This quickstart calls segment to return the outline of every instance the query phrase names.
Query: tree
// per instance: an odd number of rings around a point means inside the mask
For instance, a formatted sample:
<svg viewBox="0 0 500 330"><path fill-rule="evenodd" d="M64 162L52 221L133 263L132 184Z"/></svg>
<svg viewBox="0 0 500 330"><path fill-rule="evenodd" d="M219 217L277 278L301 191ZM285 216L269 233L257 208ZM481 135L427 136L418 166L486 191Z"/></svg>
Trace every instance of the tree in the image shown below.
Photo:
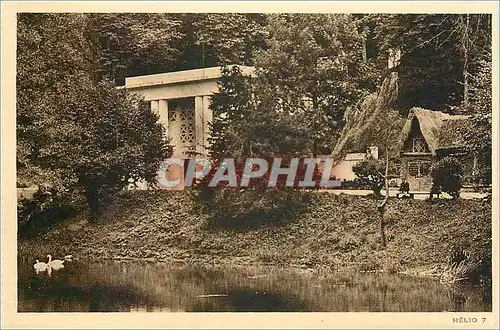
<svg viewBox="0 0 500 330"><path fill-rule="evenodd" d="M352 168L357 178L355 179L359 184L363 185L370 186L376 196L379 197L381 196L381 191L384 187L385 181L384 175L381 173L384 171L384 167L382 163L377 160L372 159L368 159L361 162L357 164Z"/></svg>
<svg viewBox="0 0 500 330"><path fill-rule="evenodd" d="M202 58L201 66L227 65L231 64L252 65L254 53L259 50L265 47L265 39L268 33L267 28L267 16L264 14L258 14L254 13L248 14L232 13L214 14L201 14L195 17L192 24L192 29L195 36L193 46L197 46Z"/></svg>
<svg viewBox="0 0 500 330"><path fill-rule="evenodd" d="M211 157L219 158L230 157L266 157L275 156L298 157L302 156L307 144L305 128L298 125L294 117L282 112L276 111L275 104L279 101L266 84L262 83L260 77L253 77L243 76L240 69L236 66L222 68L222 76L219 81L219 93L213 96L211 107L214 114L214 118L211 129L210 148L209 147Z"/></svg>
<svg viewBox="0 0 500 330"><path fill-rule="evenodd" d="M177 60L181 55L182 43L186 33L182 31L182 20L178 15L170 14L135 13L101 13L97 14L88 14L88 23L87 34L88 38L93 44L93 48L96 52L100 66L99 72L123 85L125 76L150 74L174 70Z"/></svg>
<svg viewBox="0 0 500 330"><path fill-rule="evenodd" d="M252 98L253 89L249 77L245 77L237 66L223 67L219 81L219 93L213 95L210 107L213 112L213 120L211 124L211 133L209 139L210 144L209 149L210 157L217 159L221 159L227 157L236 157L250 154L250 147L251 141L249 141L248 126L251 119L248 117L253 117L252 112L254 105Z"/></svg>
<svg viewBox="0 0 500 330"><path fill-rule="evenodd" d="M469 102L469 97L471 93L471 76L481 70L481 63L484 59L484 52L491 52L491 15L478 14L480 15L464 14L466 15L455 15L454 29L458 35L459 40L458 44L463 60L463 106L468 108Z"/></svg>
<svg viewBox="0 0 500 330"><path fill-rule="evenodd" d="M50 174L49 183L59 182L61 186L59 193L83 190L93 218L97 217L102 201L134 180L145 179L151 182L154 178L155 166L170 154L171 150L165 138L163 127L157 122L158 118L149 108L138 99L129 95L125 90L118 89L110 82L101 78L96 69L98 52L92 48L93 44L87 35L88 17L82 14L21 14L19 19L18 42L17 115L18 155L18 176L25 176L39 169Z"/></svg>
<svg viewBox="0 0 500 330"><path fill-rule="evenodd" d="M261 79L262 86L267 85L268 95L278 102L269 102L270 111L279 111L293 117L297 125L304 127L311 150L314 155L328 148L330 149L342 126L343 113L347 107L354 104L360 96L366 92L361 86L361 78L364 67L362 53L362 40L350 15L336 14L327 15L319 14L282 14L269 16L269 27L270 35L266 51L261 52L256 58L257 74Z"/></svg>
<svg viewBox="0 0 500 330"><path fill-rule="evenodd" d="M492 74L491 49L486 49L479 64L479 68L476 74L471 77L470 92L470 98L466 111L472 114L471 123L472 124L465 136L468 151L472 153L477 159L476 177L477 181L487 185L491 184L492 180L492 84Z"/></svg>
<svg viewBox="0 0 500 330"><path fill-rule="evenodd" d="M383 247L387 246L385 231L385 221L384 217L386 206L390 196L389 176L391 165L391 160L401 150L400 139L399 140L403 119L395 112L388 111L383 121L383 129L385 141L384 155L385 161L385 170L383 176L385 187L385 196L382 202L376 206L380 216L380 228Z"/></svg>
<svg viewBox="0 0 500 330"><path fill-rule="evenodd" d="M273 158L282 158L281 167L287 167L291 157L301 157L306 142L304 128L298 125L291 116L275 110L274 103L275 99L266 84L261 85L259 77L245 77L236 65L222 68L222 75L219 81L219 93L213 96L211 106L214 118L211 127L209 154L214 160L209 178L216 172L223 158L234 158L238 183L242 175L246 158L252 157L266 159L269 165L268 171L260 178L252 179L247 188L231 187L225 181L216 188L208 187L208 180L203 180L196 185L199 190L199 202L212 216L213 224L223 221L234 225L242 222L249 226L284 219L288 221L292 218L297 206L300 202L293 190L285 186L286 177L279 177L276 187L267 187ZM305 176L305 164L299 163L295 184ZM320 178L317 170L313 175L313 180Z"/></svg>
<svg viewBox="0 0 500 330"><path fill-rule="evenodd" d="M449 194L455 199L459 198L462 185L463 170L461 165L458 160L452 157L445 157L432 165L430 173L433 180L433 184L432 191L441 191L445 192Z"/></svg>
<svg viewBox="0 0 500 330"><path fill-rule="evenodd" d="M366 17L369 22L376 25L375 32L377 41L382 55L380 59L386 59L390 49L401 49L401 60L397 70L400 75L400 92L399 103L402 108L407 109L415 106L452 112L454 107L460 105L462 101L467 101L469 77L475 72L479 51L484 46L491 47L491 15L472 15L440 14L436 15L422 14L377 14Z"/></svg>
<svg viewBox="0 0 500 330"><path fill-rule="evenodd" d="M389 175L397 169L394 165L396 159L399 153L400 147L400 132L404 121L399 115L397 111L391 110L386 110L383 117L379 119L377 125L375 126L379 133L380 139L383 144L383 148L381 151L383 161L378 161L370 159L359 164L352 168L361 182L371 185L376 196L381 197L380 193L383 187L385 188L385 195L383 200L376 206L379 213L380 225L380 230L382 241L382 245L386 247L385 222L384 216L386 207L390 194Z"/></svg>
<svg viewBox="0 0 500 330"><path fill-rule="evenodd" d="M227 13L223 14L141 13L117 13L103 14L90 14L89 33L99 52L101 69L107 76L123 85L125 76L141 75L231 64L252 64L253 54L256 50L264 47L264 40L267 34L265 14L247 14Z"/></svg>
<svg viewBox="0 0 500 330"><path fill-rule="evenodd" d="M53 171L42 167L36 161L40 155L41 148L48 143L48 129L57 124L57 111L56 102L63 102L65 96L71 99L70 95L64 96L59 93L59 89L76 82L72 80L76 73L85 70L90 73L97 71L89 43L83 35L86 24L85 16L77 14L73 15L51 14L20 14L18 18L17 41L16 111L17 163L18 184L24 185L62 182L63 178Z"/></svg>
<svg viewBox="0 0 500 330"><path fill-rule="evenodd" d="M156 170L160 162L171 155L171 147L166 143L164 127L159 124L157 115L153 114L148 105L129 95L123 90L117 90L113 83L102 81L96 85L82 83L61 92L65 95L73 95L59 111L57 115L58 125L52 128L48 139L49 143L43 150L43 157L40 157L39 162L50 168L56 169L65 175L74 179L77 186L83 187L86 199L94 218L98 216L101 204L111 195L121 190L129 184L143 179L153 184Z"/></svg>

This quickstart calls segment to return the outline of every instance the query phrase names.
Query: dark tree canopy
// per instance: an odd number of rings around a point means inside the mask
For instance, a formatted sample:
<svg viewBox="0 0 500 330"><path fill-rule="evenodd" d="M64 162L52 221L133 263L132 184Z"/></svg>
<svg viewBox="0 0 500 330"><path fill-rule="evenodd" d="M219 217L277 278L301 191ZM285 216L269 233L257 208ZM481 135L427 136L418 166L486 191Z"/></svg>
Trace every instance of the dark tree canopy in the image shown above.
<svg viewBox="0 0 500 330"><path fill-rule="evenodd" d="M108 196L120 190L134 180L144 179L151 182L158 163L170 155L171 150L165 138L164 129L157 121L157 116L143 103L101 76L98 69L98 51L87 36L90 17L82 14L20 14L18 31L17 100L18 181L27 185L47 183L54 187L54 192L61 193L83 191L92 213L96 213L102 201Z"/></svg>
<svg viewBox="0 0 500 330"><path fill-rule="evenodd" d="M491 15L454 14L438 15L418 14L368 15L365 19L374 26L375 39L382 58L387 58L389 49L401 49L401 63L398 69L401 87L399 102L401 107L408 109L414 106L450 112L453 106L459 105L464 99L464 79L476 72L478 61L485 48L491 48Z"/></svg>

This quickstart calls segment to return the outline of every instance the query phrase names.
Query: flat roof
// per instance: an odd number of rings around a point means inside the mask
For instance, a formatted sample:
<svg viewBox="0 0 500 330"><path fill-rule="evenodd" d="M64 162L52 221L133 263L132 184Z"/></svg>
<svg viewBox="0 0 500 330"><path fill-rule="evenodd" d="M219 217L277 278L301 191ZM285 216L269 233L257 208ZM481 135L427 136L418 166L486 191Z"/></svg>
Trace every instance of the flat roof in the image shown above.
<svg viewBox="0 0 500 330"><path fill-rule="evenodd" d="M344 160L364 160L366 157L366 153L348 153L347 155L346 153Z"/></svg>
<svg viewBox="0 0 500 330"><path fill-rule="evenodd" d="M176 84L183 83L207 80L214 80L221 77L221 67L212 67L208 68L205 68L164 73L131 77L125 77L125 88L129 89L160 85ZM238 65L244 75L253 75L255 70L254 67Z"/></svg>

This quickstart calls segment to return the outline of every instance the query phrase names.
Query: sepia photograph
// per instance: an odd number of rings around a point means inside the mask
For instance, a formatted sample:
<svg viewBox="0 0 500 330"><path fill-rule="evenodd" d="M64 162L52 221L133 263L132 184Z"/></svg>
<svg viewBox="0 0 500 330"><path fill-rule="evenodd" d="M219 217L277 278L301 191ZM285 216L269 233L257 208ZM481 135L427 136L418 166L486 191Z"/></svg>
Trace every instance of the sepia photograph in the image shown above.
<svg viewBox="0 0 500 330"><path fill-rule="evenodd" d="M338 315L386 315L384 327L392 327L387 315L417 315L422 312L446 317L445 327L498 328L497 250L498 246L496 134L498 100L498 6L437 12L367 11L360 5L349 10L312 11L302 2L304 10L261 10L255 2L252 11L214 2L206 11L160 7L156 10L126 10L84 10L67 5L60 10L37 10L33 2L29 10L15 9L9 22L16 24L7 43L2 15L2 52L11 52L13 81L2 79L2 96L11 95L13 103L2 103L2 243L12 245L12 269L5 269L6 248L2 245L2 278L7 271L12 277L11 297L2 299L20 319L32 315L130 315L135 313L195 315L263 315L287 312ZM11 185L4 181L6 165L11 167ZM7 154L6 142L12 143L12 154ZM235 327L252 327L252 323L239 323Z"/></svg>

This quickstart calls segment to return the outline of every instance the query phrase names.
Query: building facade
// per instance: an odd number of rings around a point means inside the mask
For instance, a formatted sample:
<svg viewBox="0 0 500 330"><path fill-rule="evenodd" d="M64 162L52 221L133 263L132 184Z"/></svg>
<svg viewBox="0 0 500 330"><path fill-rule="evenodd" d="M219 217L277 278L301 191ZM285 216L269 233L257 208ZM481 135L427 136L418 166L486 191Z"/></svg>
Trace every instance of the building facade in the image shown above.
<svg viewBox="0 0 500 330"><path fill-rule="evenodd" d="M211 96L218 91L217 80L222 76L220 67L207 68L125 78L125 88L130 92L142 96L145 100L150 102L152 110L159 115L160 121L164 126L174 148L174 156L185 156L192 153L206 156L209 130L209 124L212 119L212 112L209 107ZM243 74L253 75L253 67L239 66Z"/></svg>
<svg viewBox="0 0 500 330"><path fill-rule="evenodd" d="M370 146L364 153L348 153L339 161L335 163L331 170L330 178L342 181L354 181L357 177L352 168L361 162L370 159L379 160L378 147L374 146ZM326 156L331 158L331 155Z"/></svg>
<svg viewBox="0 0 500 330"><path fill-rule="evenodd" d="M219 91L217 82L221 75L221 67L206 68L125 78L125 87L129 92L141 96L150 103L152 111L158 114L160 123L165 127L167 136L174 150L172 157L185 158L192 156L207 156L207 152L209 132L209 124L212 120L212 112L210 108L211 96ZM181 178L181 182L177 189L183 189L183 169L175 169L172 165L166 175L170 178ZM254 67L238 66L244 75L253 75Z"/></svg>

